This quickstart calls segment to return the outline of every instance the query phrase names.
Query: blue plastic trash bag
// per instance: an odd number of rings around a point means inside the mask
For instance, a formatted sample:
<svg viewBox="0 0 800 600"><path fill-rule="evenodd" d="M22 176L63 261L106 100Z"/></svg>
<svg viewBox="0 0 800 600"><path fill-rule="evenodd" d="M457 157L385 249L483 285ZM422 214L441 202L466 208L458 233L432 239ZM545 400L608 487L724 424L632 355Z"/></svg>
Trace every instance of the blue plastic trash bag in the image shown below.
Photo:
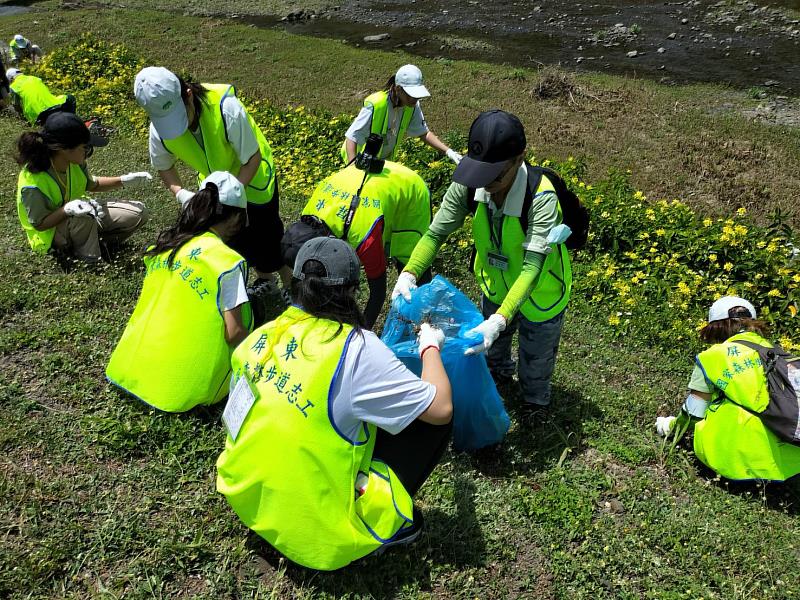
<svg viewBox="0 0 800 600"><path fill-rule="evenodd" d="M442 329L447 337L441 354L443 363L451 383L454 409L453 430L453 446L457 451L472 450L500 442L510 426L510 420L490 373L484 355L464 356L464 350L481 342L481 336L474 334L467 337L466 333L484 320L480 311L466 296L446 279L439 275L433 281L414 290L410 303L401 296L394 300L385 324L382 339L411 371L420 376L421 368L414 328L424 320Z"/></svg>

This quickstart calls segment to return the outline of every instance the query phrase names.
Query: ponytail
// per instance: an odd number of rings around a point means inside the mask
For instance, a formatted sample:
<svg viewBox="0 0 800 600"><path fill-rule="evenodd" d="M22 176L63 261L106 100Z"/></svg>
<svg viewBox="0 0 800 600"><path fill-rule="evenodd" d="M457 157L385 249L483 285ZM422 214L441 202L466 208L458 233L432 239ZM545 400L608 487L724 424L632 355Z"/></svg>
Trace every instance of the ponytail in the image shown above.
<svg viewBox="0 0 800 600"><path fill-rule="evenodd" d="M387 91L391 90L392 88L395 84L395 75L392 75L387 81L384 87L384 90Z"/></svg>
<svg viewBox="0 0 800 600"><path fill-rule="evenodd" d="M221 204L217 186L209 182L205 187L197 192L183 207L175 225L161 232L158 237L156 243L145 251L145 256L155 256L171 249L167 260L168 266L172 266L178 250L187 242L198 235L206 232L215 225L226 220L233 214L246 214L244 209Z"/></svg>
<svg viewBox="0 0 800 600"><path fill-rule="evenodd" d="M18 164L26 168L33 173L38 173L47 171L51 165L51 157L53 149L45 141L40 131L29 131L21 134L17 140L17 154L14 158Z"/></svg>

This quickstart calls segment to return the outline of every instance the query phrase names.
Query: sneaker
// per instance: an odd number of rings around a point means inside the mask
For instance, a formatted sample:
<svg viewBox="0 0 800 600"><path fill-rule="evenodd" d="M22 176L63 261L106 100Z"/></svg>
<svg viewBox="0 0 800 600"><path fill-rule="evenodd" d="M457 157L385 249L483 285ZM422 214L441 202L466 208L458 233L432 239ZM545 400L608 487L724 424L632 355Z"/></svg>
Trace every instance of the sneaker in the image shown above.
<svg viewBox="0 0 800 600"><path fill-rule="evenodd" d="M415 506L413 510L413 521L412 525L402 529L389 541L383 544L369 555L371 556L380 556L388 549L397 546L414 544L419 537L424 527L424 519L421 512Z"/></svg>
<svg viewBox="0 0 800 600"><path fill-rule="evenodd" d="M530 402L522 402L520 407L521 419L529 424L547 422L551 417L550 405L542 405Z"/></svg>

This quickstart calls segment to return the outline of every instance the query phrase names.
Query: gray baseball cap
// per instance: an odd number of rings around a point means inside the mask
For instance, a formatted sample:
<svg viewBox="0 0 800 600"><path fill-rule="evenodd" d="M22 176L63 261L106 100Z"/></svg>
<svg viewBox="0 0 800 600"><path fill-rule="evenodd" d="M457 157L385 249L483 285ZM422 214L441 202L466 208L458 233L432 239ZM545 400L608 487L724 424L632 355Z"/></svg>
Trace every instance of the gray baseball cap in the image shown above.
<svg viewBox="0 0 800 600"><path fill-rule="evenodd" d="M305 243L297 254L293 271L293 277L301 280L305 278L303 268L308 261L313 260L319 261L324 267L327 276L320 278L326 286L353 285L359 282L360 262L353 248L346 242L340 239L331 237L320 237L309 240Z"/></svg>

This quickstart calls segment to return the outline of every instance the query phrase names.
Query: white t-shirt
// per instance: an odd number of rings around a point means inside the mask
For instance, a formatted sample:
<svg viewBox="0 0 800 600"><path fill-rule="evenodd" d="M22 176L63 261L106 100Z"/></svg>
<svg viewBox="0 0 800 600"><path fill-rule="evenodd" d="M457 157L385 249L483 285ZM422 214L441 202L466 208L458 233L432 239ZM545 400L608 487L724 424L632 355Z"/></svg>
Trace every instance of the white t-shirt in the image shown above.
<svg viewBox="0 0 800 600"><path fill-rule="evenodd" d="M244 303L249 301L246 289L244 273L241 268L236 268L221 275L219 282L219 295L218 306L221 311L229 311Z"/></svg>
<svg viewBox="0 0 800 600"><path fill-rule="evenodd" d="M373 106L365 106L361 110L345 134L348 139L355 142L357 146L364 144L371 131L371 124L373 112ZM389 99L387 109L389 122L386 136L382 146L380 158L387 158L393 150L397 142L397 137L404 109L403 107L394 107ZM410 138L422 136L429 131L420 107L419 102L415 106L405 135Z"/></svg>
<svg viewBox="0 0 800 600"><path fill-rule="evenodd" d="M363 440L363 422L371 423L394 435L400 432L428 408L433 400L436 392L435 386L422 380L406 368L386 345L372 332L363 329L363 337L357 334L352 337L332 392L332 417L337 430L350 440Z"/></svg>
<svg viewBox="0 0 800 600"><path fill-rule="evenodd" d="M227 96L222 105L222 113L226 126L228 141L235 151L241 164L245 164L260 149L254 132L251 127L244 107L236 97ZM149 136L149 153L152 166L159 171L163 171L171 169L177 160L176 156L169 152L164 146L155 128L151 122ZM199 145L203 147L202 135L199 126L196 131L192 132Z"/></svg>

